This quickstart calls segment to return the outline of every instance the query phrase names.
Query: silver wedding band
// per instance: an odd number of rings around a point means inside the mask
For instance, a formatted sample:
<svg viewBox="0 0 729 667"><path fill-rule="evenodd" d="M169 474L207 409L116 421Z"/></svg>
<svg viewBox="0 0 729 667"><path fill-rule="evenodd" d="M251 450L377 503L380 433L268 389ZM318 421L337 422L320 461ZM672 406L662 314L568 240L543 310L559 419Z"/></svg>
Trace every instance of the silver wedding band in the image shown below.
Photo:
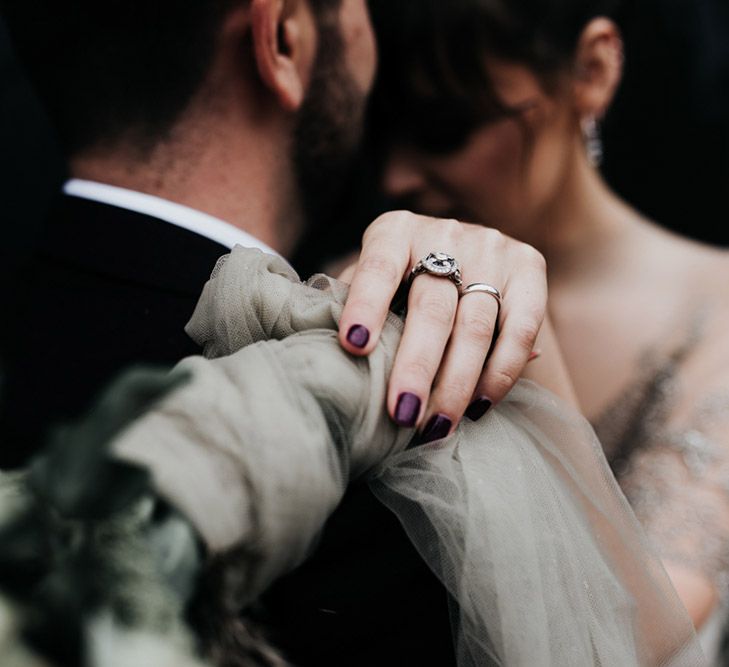
<svg viewBox="0 0 729 667"><path fill-rule="evenodd" d="M460 298L473 293L482 293L487 294L495 298L500 309L502 302L502 296L499 290L491 285L484 283L473 283L462 289L460 293Z"/></svg>

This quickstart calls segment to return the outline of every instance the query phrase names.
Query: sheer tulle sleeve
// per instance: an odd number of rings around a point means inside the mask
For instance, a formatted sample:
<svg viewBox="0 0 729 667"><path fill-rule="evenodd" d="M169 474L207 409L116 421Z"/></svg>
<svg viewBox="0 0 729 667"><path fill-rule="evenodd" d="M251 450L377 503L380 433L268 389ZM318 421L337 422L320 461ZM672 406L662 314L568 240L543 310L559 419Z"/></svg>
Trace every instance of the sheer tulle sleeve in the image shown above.
<svg viewBox="0 0 729 667"><path fill-rule="evenodd" d="M215 270L188 329L205 348L207 357L182 361L193 380L133 427L115 446L120 457L150 468L159 492L191 520L211 551L229 560L232 597L242 606L251 601L277 577L304 560L351 478L366 476L380 499L397 514L408 534L454 598L453 627L460 665L698 665L705 664L689 619L609 469L597 439L587 422L537 386L523 382L486 420L461 426L450 440L422 448L406 449L412 433L394 428L384 409L387 380L402 326L393 315L376 350L367 360L350 358L338 345L335 329L347 290L322 276L302 285L284 263L255 251L237 249Z"/></svg>
<svg viewBox="0 0 729 667"><path fill-rule="evenodd" d="M607 465L601 446L588 423L559 400L533 384L520 383L495 413L478 424L464 424L449 441L422 451L410 451L389 460L371 485L382 501L397 513L410 537L458 603L454 611L459 665L512 664L680 665L704 663L693 639L693 631L660 562L651 548Z"/></svg>
<svg viewBox="0 0 729 667"><path fill-rule="evenodd" d="M388 371L400 332L394 316L377 351L366 359L354 360L336 343L335 323L343 300L342 286L321 278L303 286L284 260L240 247L220 262L204 292L188 330L203 347L208 358L191 357L176 367L192 376L192 382L133 427L117 446L118 455L150 468L159 492L190 519L213 555L230 557L232 595L242 607L250 603L277 577L301 563L313 547L323 524L339 503L349 481L367 472L394 452L404 450L412 434L381 418L371 406L384 404Z"/></svg>

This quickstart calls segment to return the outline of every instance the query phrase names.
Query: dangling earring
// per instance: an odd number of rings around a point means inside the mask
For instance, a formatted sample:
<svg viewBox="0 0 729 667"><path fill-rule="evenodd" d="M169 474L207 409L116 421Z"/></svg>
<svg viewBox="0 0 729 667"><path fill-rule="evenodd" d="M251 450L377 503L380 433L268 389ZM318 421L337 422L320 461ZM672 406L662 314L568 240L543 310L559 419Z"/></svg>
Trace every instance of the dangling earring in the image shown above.
<svg viewBox="0 0 729 667"><path fill-rule="evenodd" d="M582 120L581 126L586 150L589 163L595 168L599 168L602 164L604 155L602 139L598 122L593 115Z"/></svg>

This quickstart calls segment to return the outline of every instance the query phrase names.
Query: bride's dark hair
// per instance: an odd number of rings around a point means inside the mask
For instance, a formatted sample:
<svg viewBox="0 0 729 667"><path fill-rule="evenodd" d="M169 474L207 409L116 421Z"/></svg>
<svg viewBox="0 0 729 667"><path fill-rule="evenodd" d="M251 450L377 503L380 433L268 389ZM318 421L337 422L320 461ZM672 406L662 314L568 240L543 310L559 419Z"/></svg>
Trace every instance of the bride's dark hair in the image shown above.
<svg viewBox="0 0 729 667"><path fill-rule="evenodd" d="M484 64L487 57L523 64L536 73L547 92L555 86L556 75L570 67L581 31L592 18L604 16L618 20L623 1L613 0L369 0L379 44L380 72L375 98L375 117L401 141L409 141L432 152L447 152L459 148L474 128L486 122L517 113L505 105L495 93Z"/></svg>

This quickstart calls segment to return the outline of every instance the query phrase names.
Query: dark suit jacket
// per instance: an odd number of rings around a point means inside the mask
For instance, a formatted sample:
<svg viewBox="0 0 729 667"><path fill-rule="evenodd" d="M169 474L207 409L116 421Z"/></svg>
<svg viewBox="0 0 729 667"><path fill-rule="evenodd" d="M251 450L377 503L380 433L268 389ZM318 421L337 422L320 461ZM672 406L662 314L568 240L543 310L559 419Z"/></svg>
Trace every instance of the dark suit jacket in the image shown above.
<svg viewBox="0 0 729 667"><path fill-rule="evenodd" d="M8 381L0 419L0 466L20 465L44 441L49 426L82 413L107 381L131 363L171 364L198 351L182 330L216 261L227 249L202 237L150 217L72 197L63 197L51 218L40 250L19 276L14 294L15 308L2 324ZM275 644L281 646L295 664L316 666L453 665L446 594L419 558L394 517L361 484L352 488L324 531L320 547L306 564L277 583L262 604L262 618Z"/></svg>
<svg viewBox="0 0 729 667"><path fill-rule="evenodd" d="M50 216L35 255L15 274L5 299L0 360L6 379L0 406L0 467L12 467L22 464L45 441L49 426L71 419L85 411L98 391L123 369L138 363L170 366L184 357L199 351L183 331L203 287L219 257L227 252L227 248L196 234L151 217L82 199L62 196Z"/></svg>

